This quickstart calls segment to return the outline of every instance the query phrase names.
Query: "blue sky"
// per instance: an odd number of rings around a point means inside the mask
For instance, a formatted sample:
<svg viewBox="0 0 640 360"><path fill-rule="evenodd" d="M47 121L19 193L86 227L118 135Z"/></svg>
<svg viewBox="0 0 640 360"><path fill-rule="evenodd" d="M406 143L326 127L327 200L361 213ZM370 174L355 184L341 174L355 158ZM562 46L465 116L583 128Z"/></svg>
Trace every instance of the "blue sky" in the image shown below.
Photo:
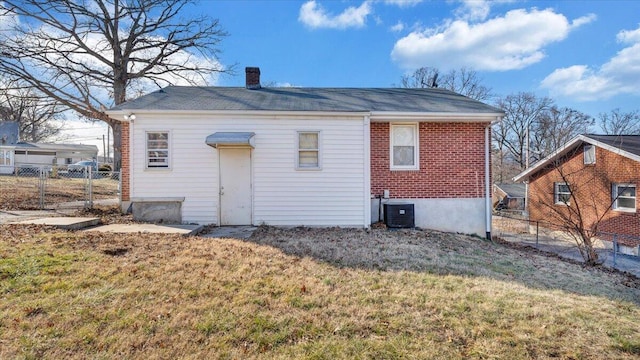
<svg viewBox="0 0 640 360"><path fill-rule="evenodd" d="M257 66L261 68L263 82L280 86L325 87L397 87L403 75L412 73L417 67L430 66L445 71L466 67L476 70L485 86L491 87L495 95L500 96L526 91L553 98L559 106L566 106L593 116L618 108L624 112L640 110L640 1L526 1L510 0L482 1L372 0L265 0L261 1L203 0L187 9L186 17L205 14L217 19L229 34L220 44L219 61L224 68L235 68L235 75L225 74L213 79L212 85L229 86L244 86L244 67ZM67 141L95 144L102 150L102 136L108 132L105 124L72 121L65 124Z"/></svg>
<svg viewBox="0 0 640 360"><path fill-rule="evenodd" d="M433 66L444 71L464 67L473 68L498 96L526 90L555 99L558 105L571 107L593 116L618 108L624 111L640 109L640 1L445 1L395 0L346 1L330 0L290 1L205 1L190 9L196 13L204 13L218 19L221 25L229 34L221 44L220 62L227 67L235 65L236 76L222 75L216 84L226 86L244 86L244 66L257 66L261 68L263 82L306 87L389 87L400 84L400 77L422 66Z"/></svg>

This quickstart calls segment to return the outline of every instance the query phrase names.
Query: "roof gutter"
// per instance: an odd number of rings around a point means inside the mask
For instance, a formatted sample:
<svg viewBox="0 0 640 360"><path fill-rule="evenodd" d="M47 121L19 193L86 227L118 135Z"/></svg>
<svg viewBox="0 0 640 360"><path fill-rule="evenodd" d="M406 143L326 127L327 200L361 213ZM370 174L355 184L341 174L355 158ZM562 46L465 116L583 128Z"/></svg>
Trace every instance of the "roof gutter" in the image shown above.
<svg viewBox="0 0 640 360"><path fill-rule="evenodd" d="M468 113L446 112L395 112L373 111L371 113L371 121L374 122L398 121L403 120L421 121L446 122L450 121L463 122L490 122L493 124L500 122L505 115L506 114L498 112L494 113Z"/></svg>
<svg viewBox="0 0 640 360"><path fill-rule="evenodd" d="M163 115L170 114L175 115L224 116L244 116L254 118L272 117L315 116L328 116L361 117L367 116L371 113L367 111L355 111L351 112L347 111L284 111L262 110L175 110L155 109L151 110L147 109L126 109L124 110L108 110L106 113L115 120L126 122L130 121L130 115L134 114L139 115Z"/></svg>
<svg viewBox="0 0 640 360"><path fill-rule="evenodd" d="M493 124L501 121L505 114L500 112L492 113L467 113L445 112L397 112L375 111L285 111L263 110L174 110L155 109L153 110L148 109L125 109L121 110L108 110L106 113L115 120L126 122L130 121L130 115L135 114L146 114L151 115L170 114L177 115L181 114L190 115L218 115L222 116L237 115L254 117L275 116L335 116L358 117L368 116L371 122L406 121L439 122L489 122Z"/></svg>

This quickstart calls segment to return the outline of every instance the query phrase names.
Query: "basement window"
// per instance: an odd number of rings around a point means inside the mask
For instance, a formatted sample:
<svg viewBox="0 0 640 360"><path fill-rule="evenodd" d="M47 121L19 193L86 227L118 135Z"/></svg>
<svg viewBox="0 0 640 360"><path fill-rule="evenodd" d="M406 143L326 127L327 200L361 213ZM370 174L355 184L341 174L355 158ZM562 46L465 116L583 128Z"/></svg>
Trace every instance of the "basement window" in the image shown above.
<svg viewBox="0 0 640 360"><path fill-rule="evenodd" d="M627 212L636 212L636 185L632 184L613 184L613 193L612 195L614 200L613 207L615 210Z"/></svg>
<svg viewBox="0 0 640 360"><path fill-rule="evenodd" d="M147 169L165 169L169 168L169 132L146 132L146 153Z"/></svg>
<svg viewBox="0 0 640 360"><path fill-rule="evenodd" d="M570 205L571 192L570 187L568 183L554 183L554 203L560 205Z"/></svg>

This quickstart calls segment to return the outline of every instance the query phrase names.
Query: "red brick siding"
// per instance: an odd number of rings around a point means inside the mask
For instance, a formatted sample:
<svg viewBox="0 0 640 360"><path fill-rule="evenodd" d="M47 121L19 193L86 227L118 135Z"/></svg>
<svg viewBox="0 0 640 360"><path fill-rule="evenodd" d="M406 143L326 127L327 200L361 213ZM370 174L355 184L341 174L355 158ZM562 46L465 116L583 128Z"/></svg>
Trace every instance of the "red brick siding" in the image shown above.
<svg viewBox="0 0 640 360"><path fill-rule="evenodd" d="M419 123L419 170L390 170L390 123L371 123L371 190L373 195L381 195L385 189L390 190L390 198L484 198L485 127L487 123L425 123Z"/></svg>
<svg viewBox="0 0 640 360"><path fill-rule="evenodd" d="M130 147L129 149L130 141L130 127L128 122L122 123L121 138L121 185L122 183L121 193L122 201L130 201Z"/></svg>
<svg viewBox="0 0 640 360"><path fill-rule="evenodd" d="M587 226L592 226L598 217L604 216L598 227L599 231L640 237L640 216L637 211L633 213L623 212L609 209L612 202L612 183L630 183L639 186L640 168L640 163L630 159L601 148L596 148L596 163L592 165L584 165L582 146L580 146L557 168L552 166L537 173L530 181L529 192L530 196L529 211L531 220L543 220L558 224L562 222L549 206L554 200L554 182L562 182L561 170L568 178L578 202ZM565 205L550 205L556 209L566 209ZM631 247L640 244L640 242L631 242ZM636 198L636 208L638 207Z"/></svg>

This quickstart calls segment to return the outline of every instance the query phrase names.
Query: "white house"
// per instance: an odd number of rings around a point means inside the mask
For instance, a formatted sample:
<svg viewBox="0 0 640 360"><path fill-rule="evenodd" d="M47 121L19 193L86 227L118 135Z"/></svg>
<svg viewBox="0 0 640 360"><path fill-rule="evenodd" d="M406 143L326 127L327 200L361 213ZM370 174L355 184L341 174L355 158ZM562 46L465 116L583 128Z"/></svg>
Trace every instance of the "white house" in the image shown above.
<svg viewBox="0 0 640 360"><path fill-rule="evenodd" d="M386 203L408 203L415 207L415 226L486 235L490 232L491 196L489 174L490 125L504 115L501 110L449 91L437 89L277 88L260 88L258 68L247 68L247 88L211 87L168 87L110 109L108 115L123 122L123 143L122 188L123 210L132 206L135 216L142 219L225 225L242 225L249 224L366 227L379 219L380 205Z"/></svg>

